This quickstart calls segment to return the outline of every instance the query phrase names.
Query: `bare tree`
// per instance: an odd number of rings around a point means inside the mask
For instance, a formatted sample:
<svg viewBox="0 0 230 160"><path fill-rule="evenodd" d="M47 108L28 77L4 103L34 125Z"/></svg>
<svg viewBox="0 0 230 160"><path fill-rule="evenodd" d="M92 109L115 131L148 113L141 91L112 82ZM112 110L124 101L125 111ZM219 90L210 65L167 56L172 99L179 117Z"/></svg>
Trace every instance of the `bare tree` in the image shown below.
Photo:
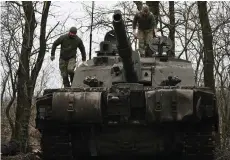
<svg viewBox="0 0 230 160"><path fill-rule="evenodd" d="M204 82L205 86L209 87L214 90L215 90L214 73L214 69L213 71L214 66L214 62L213 45L213 39L212 32L208 16L207 4L206 0L205 2L198 2L198 8L200 21L202 29L202 33L204 46L204 58L203 62L204 64Z"/></svg>
<svg viewBox="0 0 230 160"><path fill-rule="evenodd" d="M3 76L1 77L4 77L2 82L1 103L2 109L5 108L6 117L8 118L9 123L12 133L14 133L14 123L12 118L10 115L10 109L14 102L16 98L17 91L17 87L16 86L17 82L18 58L19 52L18 48L20 48L20 43L18 43L18 39L20 39L17 34L20 32L21 26L21 20L20 16L15 9L13 9L11 5L6 3L4 10L4 11L1 15L2 20L1 23L1 64L3 68ZM7 104L3 104L3 102L7 102ZM11 15L15 15L15 17L13 16ZM7 107L2 107L5 106Z"/></svg>
<svg viewBox="0 0 230 160"><path fill-rule="evenodd" d="M15 132L13 138L20 142L20 147L21 151L26 152L28 144L28 128L31 112L31 108L33 93L35 86L36 80L41 67L43 61L46 48L46 43L45 39L46 31L46 23L50 6L50 2L44 2L41 21L40 38L40 49L35 67L30 71L30 57L32 49L34 37L34 33L37 23L35 17L35 10L34 6L32 2L22 2L22 7L25 14L24 17L25 23L24 27L23 38L20 57L19 58L18 78L17 89L18 89L17 104L15 124Z"/></svg>
<svg viewBox="0 0 230 160"><path fill-rule="evenodd" d="M173 51L171 56L173 56L174 58L175 54L175 20L174 5L174 1L169 1L169 8L170 22L169 33L169 37L172 41L172 49Z"/></svg>
<svg viewBox="0 0 230 160"><path fill-rule="evenodd" d="M28 145L28 128L31 111L32 98L33 98L35 86L40 70L41 70L47 46L47 41L51 38L51 34L58 24L51 28L47 34L46 30L47 20L49 14L49 10L51 2L42 2L44 3L36 2L5 2L3 7L6 8L3 15L7 18L8 16L8 21L5 19L3 27L10 37L9 43L8 42L8 38L6 35L2 42L4 47L5 42L9 44L5 49L8 49L8 52L3 52L9 55L5 54L5 58L1 63L8 62L3 66L7 66L9 69L4 71L6 71L4 84L6 84L7 78L11 76L11 84L7 86L13 89L13 98L17 97L16 118L14 123L10 119L10 124L12 128L12 139L17 140L20 144L20 150L26 152ZM35 30L39 23L40 37L38 37L40 46L39 48L35 48L34 39L37 38ZM9 75L13 75L12 68L14 63L16 64L15 71L14 77ZM42 21L38 21L35 17L36 13L40 15ZM8 103L7 112L8 114L12 103ZM17 55L12 58L12 49L14 49L14 55ZM39 10L39 6L43 5L41 13ZM12 28L17 30L12 33ZM18 25L12 25L13 22Z"/></svg>
<svg viewBox="0 0 230 160"><path fill-rule="evenodd" d="M230 13L229 15L230 7L230 3L228 2L210 2L210 6L211 6L216 9L213 11L210 11L211 17L212 22L215 22L212 27L214 38L213 36L214 51L215 55L214 56L215 66L214 64L215 74L216 91L217 97L217 102L219 109L220 113L221 141L221 146L222 148L220 153L221 157L227 157L226 153L230 154L230 150L226 151L230 144L229 138L230 136L230 122L229 124L230 116L230 107L229 109L230 103L230 90L229 86L230 80L229 68L230 64L229 57L230 48L229 47L230 42L229 35L230 37L230 32L228 29L230 26ZM218 11L216 12L214 11L216 10Z"/></svg>

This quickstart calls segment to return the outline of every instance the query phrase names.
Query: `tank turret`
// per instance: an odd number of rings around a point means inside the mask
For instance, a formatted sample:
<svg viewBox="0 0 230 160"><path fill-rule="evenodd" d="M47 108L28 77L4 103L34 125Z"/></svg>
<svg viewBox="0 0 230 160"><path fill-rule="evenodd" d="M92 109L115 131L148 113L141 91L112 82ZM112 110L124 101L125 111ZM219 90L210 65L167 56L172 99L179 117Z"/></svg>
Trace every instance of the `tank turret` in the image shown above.
<svg viewBox="0 0 230 160"><path fill-rule="evenodd" d="M116 10L114 13L113 18L113 24L116 37L117 41L117 47L119 56L122 58L123 67L125 74L126 81L130 83L139 81L138 80L138 78L137 74L134 69L134 64L132 58L132 49L126 33L125 27L120 10Z"/></svg>

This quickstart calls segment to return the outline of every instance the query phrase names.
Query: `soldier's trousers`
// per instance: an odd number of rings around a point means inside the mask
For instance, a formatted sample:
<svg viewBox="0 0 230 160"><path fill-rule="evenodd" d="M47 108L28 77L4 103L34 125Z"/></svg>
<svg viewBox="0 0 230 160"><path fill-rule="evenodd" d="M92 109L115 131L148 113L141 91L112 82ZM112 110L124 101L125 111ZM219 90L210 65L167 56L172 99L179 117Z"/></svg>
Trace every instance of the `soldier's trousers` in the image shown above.
<svg viewBox="0 0 230 160"><path fill-rule="evenodd" d="M138 30L138 36L137 34L139 41L139 48L142 53L142 55L145 51L145 47L151 38L153 38L153 29L148 29L150 30Z"/></svg>
<svg viewBox="0 0 230 160"><path fill-rule="evenodd" d="M64 60L60 58L59 61L59 67L61 74L61 75L63 79L63 84L65 88L68 87L70 87L69 77L70 77L71 85L73 80L74 74L74 70L76 66L76 59L74 58L72 58L68 60Z"/></svg>

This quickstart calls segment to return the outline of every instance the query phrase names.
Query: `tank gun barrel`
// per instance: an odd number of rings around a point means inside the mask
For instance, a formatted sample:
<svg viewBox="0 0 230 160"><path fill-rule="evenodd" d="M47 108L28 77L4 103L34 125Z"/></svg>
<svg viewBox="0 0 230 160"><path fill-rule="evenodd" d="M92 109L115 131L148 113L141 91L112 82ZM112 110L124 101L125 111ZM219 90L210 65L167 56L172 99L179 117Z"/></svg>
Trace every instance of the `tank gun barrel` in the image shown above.
<svg viewBox="0 0 230 160"><path fill-rule="evenodd" d="M134 66L132 58L132 49L130 43L129 39L128 41L127 33L125 29L125 26L123 21L121 11L119 10L115 10L113 16L113 25L117 41L117 43L118 53L122 60L123 66L125 73L126 81L130 83L134 83L138 81L138 78L136 73L134 69Z"/></svg>

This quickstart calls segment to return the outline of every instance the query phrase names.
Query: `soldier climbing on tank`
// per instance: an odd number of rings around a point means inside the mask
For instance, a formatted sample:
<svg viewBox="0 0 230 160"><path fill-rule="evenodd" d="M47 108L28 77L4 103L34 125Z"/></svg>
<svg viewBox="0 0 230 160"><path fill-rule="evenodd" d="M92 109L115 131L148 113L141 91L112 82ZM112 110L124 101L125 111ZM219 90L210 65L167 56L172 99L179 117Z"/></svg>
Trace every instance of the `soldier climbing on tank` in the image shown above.
<svg viewBox="0 0 230 160"><path fill-rule="evenodd" d="M76 57L77 49L78 47L81 52L81 54L83 63L81 64L86 65L87 65L85 61L86 61L86 54L84 45L82 41L77 35L77 28L75 27L71 27L68 34L63 35L58 38L58 39L54 41L52 48L51 55L51 60L53 61L55 58L55 51L57 46L60 45L61 45L60 57L59 62L59 67L63 81L64 87L70 87L69 76L72 84L73 79L74 75L74 70L76 66Z"/></svg>
<svg viewBox="0 0 230 160"><path fill-rule="evenodd" d="M147 5L143 5L142 10L135 15L133 21L133 33L135 38L138 39L139 39L139 47L142 54L144 53L146 48L145 48L148 42L155 34L157 30L157 26L155 18L153 14L149 11L149 7ZM138 33L136 33L136 27L138 23Z"/></svg>

